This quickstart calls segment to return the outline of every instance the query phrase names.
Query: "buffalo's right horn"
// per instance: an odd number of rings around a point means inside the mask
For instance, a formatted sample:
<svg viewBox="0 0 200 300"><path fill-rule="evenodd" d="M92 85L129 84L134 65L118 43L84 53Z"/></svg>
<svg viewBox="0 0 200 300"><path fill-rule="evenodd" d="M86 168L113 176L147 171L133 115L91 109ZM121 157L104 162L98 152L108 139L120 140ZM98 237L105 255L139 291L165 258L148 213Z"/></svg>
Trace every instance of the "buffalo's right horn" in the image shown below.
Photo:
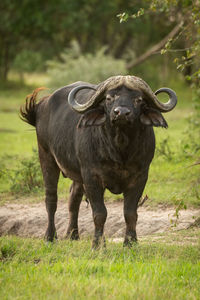
<svg viewBox="0 0 200 300"><path fill-rule="evenodd" d="M103 100L103 98L104 92L110 88L111 89L121 85L124 83L124 78L127 76L123 76L119 75L120 76L114 76L109 78L98 85L96 89L90 85L82 85L78 86L71 90L71 91L68 96L68 102L73 109L80 113L84 112L91 107L96 105L98 103ZM82 104L78 103L75 99L76 93L82 89L92 89L96 91L90 98L86 103Z"/></svg>
<svg viewBox="0 0 200 300"><path fill-rule="evenodd" d="M92 97L88 102L87 102L83 104L78 103L75 99L77 92L83 89L91 89L96 91L96 89L95 88L88 85L81 85L76 87L71 90L68 96L68 102L71 107L76 111L80 113L82 113L86 111L89 108L94 105L94 102Z"/></svg>

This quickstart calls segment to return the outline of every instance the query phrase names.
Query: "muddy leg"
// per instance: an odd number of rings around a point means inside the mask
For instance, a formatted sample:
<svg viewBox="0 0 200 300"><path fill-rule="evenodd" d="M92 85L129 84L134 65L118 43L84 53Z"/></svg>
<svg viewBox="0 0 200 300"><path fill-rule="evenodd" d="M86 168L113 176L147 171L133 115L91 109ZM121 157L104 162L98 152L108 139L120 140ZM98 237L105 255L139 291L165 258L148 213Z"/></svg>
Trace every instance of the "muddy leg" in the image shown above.
<svg viewBox="0 0 200 300"><path fill-rule="evenodd" d="M137 242L136 225L138 216L137 211L138 204L139 200L142 195L146 182L147 178L141 180L136 184L124 192L124 216L126 224L126 229L124 242L124 246L128 246L131 247L134 242Z"/></svg>
<svg viewBox="0 0 200 300"><path fill-rule="evenodd" d="M104 195L104 190L96 181L92 180L91 179L90 184L85 184L85 188L86 194L90 202L92 209L93 217L95 228L93 241L92 246L93 249L97 249L100 245L102 241L104 246L105 246L105 240L103 236L104 226L107 216L107 211L104 202L103 193Z"/></svg>
<svg viewBox="0 0 200 300"><path fill-rule="evenodd" d="M79 239L78 226L78 217L79 209L83 194L83 188L82 184L79 183L74 181L70 189L69 208L69 222L67 232L67 237L68 237L73 240L77 240Z"/></svg>
<svg viewBox="0 0 200 300"><path fill-rule="evenodd" d="M46 208L48 215L48 226L46 232L45 237L47 241L52 241L57 237L54 219L55 214L57 207L57 185L60 171L53 157L50 153L45 151L40 145L39 147L39 155L44 181L45 189L45 193L46 197L45 198Z"/></svg>

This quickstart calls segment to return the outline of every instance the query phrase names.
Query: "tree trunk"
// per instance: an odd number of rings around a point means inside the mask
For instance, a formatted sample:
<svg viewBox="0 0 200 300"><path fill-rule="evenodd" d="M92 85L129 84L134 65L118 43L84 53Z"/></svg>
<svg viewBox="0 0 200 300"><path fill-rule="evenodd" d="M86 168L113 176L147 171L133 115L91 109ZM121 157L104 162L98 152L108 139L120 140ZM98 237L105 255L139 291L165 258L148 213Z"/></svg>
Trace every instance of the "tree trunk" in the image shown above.
<svg viewBox="0 0 200 300"><path fill-rule="evenodd" d="M130 45L132 40L131 40L129 32L122 40L115 50L114 55L114 57L118 59L121 58L125 51L129 46Z"/></svg>
<svg viewBox="0 0 200 300"><path fill-rule="evenodd" d="M4 55L3 68L3 80L6 81L7 81L8 77L9 65L9 46L7 42L5 45L4 51Z"/></svg>
<svg viewBox="0 0 200 300"><path fill-rule="evenodd" d="M3 41L2 40L1 54L0 71L0 77L1 81L6 82L8 80L9 64L9 58L10 60L9 51L9 44Z"/></svg>

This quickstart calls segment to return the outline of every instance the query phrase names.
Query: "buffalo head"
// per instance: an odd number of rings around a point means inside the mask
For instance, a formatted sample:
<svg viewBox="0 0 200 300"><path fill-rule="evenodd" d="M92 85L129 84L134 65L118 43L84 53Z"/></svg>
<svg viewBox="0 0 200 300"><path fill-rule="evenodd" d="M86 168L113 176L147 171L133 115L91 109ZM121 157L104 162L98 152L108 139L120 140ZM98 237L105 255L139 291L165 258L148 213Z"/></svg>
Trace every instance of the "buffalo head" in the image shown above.
<svg viewBox="0 0 200 300"><path fill-rule="evenodd" d="M141 78L133 76L115 76L109 78L100 84L95 88L89 85L81 85L72 89L68 97L68 102L73 109L78 112L84 114L79 122L79 127L84 127L96 125L102 125L107 119L112 125L121 127L130 126L136 121L146 125L167 127L167 123L160 112L168 112L174 108L177 102L177 98L175 92L168 88L161 88L154 93L148 85ZM91 89L95 91L90 98L83 104L78 103L75 99L76 93L83 89ZM161 103L156 96L156 95L162 92L169 94L169 101L166 103Z"/></svg>

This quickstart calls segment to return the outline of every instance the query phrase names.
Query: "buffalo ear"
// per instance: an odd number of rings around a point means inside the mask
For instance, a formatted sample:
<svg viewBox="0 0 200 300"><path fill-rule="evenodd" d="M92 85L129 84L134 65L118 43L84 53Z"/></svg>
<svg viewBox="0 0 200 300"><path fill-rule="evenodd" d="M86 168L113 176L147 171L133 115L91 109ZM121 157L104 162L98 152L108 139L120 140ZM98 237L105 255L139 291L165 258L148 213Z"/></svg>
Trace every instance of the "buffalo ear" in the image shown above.
<svg viewBox="0 0 200 300"><path fill-rule="evenodd" d="M85 113L84 114L80 119L78 123L77 128L85 128L91 126L99 126L103 124L106 120L106 116L103 110L104 109L99 108L95 108L90 110Z"/></svg>
<svg viewBox="0 0 200 300"><path fill-rule="evenodd" d="M149 109L145 109L145 111L141 114L140 119L140 120L143 124L151 126L160 127L168 128L168 125L166 121L160 112L152 108L147 108Z"/></svg>

